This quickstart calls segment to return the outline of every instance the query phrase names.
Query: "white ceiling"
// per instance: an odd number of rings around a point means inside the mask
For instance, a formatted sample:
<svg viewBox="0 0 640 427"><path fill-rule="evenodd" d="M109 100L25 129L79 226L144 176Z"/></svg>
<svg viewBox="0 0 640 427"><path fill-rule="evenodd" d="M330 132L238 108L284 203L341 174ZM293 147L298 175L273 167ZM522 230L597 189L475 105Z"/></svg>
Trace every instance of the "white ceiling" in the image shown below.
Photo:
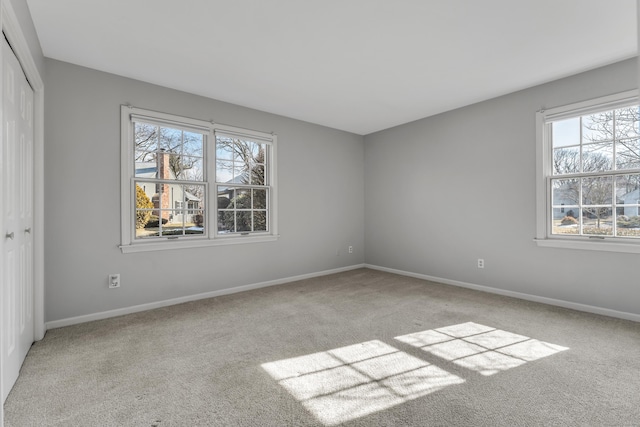
<svg viewBox="0 0 640 427"><path fill-rule="evenodd" d="M206 0L27 0L45 56L63 61L363 135L635 56L637 51L637 0Z"/></svg>

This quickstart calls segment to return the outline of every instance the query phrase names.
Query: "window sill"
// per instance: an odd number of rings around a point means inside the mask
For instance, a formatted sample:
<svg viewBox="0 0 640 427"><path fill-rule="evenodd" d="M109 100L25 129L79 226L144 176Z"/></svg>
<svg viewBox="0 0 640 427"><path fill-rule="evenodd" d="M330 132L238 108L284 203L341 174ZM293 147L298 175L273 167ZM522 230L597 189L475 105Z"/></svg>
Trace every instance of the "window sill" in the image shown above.
<svg viewBox="0 0 640 427"><path fill-rule="evenodd" d="M123 253L132 253L156 251L193 248L219 246L242 244L270 242L278 240L279 235L270 235L266 236L245 236L225 238L211 239L183 240L167 240L148 242L138 242L126 245L120 245L119 247Z"/></svg>
<svg viewBox="0 0 640 427"><path fill-rule="evenodd" d="M547 247L567 249L587 250L611 252L632 253L640 253L640 244L616 242L598 241L584 241L560 239L533 239L539 247Z"/></svg>

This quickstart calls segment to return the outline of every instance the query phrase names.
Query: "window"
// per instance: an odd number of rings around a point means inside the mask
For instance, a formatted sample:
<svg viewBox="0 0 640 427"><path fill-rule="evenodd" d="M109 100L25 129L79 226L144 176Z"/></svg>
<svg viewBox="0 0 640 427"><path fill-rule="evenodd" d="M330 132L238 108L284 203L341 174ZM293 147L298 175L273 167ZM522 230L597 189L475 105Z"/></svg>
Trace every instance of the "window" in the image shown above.
<svg viewBox="0 0 640 427"><path fill-rule="evenodd" d="M255 139L240 135L234 135L217 129L215 133L216 155L216 183L217 205L217 233L222 234L236 233L247 234L254 232L269 232L267 201L269 197L269 189L267 178L268 169L267 160L268 144Z"/></svg>
<svg viewBox="0 0 640 427"><path fill-rule="evenodd" d="M275 175L275 155L276 137L271 134L249 130L123 106L122 115L122 251L127 252L274 240L277 236L276 230Z"/></svg>
<svg viewBox="0 0 640 427"><path fill-rule="evenodd" d="M538 221L537 240L540 245L549 246L631 252L640 252L640 124L640 111L636 92L632 91L587 102L538 112Z"/></svg>

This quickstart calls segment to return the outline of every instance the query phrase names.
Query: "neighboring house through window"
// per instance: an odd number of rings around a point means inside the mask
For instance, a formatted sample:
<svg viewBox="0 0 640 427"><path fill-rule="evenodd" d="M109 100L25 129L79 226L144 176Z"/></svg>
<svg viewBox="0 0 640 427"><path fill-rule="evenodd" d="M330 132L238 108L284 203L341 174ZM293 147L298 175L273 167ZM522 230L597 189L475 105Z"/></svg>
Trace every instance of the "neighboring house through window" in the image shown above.
<svg viewBox="0 0 640 427"><path fill-rule="evenodd" d="M538 214L537 241L540 245L572 248L632 252L640 252L640 113L636 90L590 101L538 112Z"/></svg>
<svg viewBox="0 0 640 427"><path fill-rule="evenodd" d="M275 135L130 107L122 106L122 252L198 246L226 243L242 243L272 240L276 238L275 167Z"/></svg>

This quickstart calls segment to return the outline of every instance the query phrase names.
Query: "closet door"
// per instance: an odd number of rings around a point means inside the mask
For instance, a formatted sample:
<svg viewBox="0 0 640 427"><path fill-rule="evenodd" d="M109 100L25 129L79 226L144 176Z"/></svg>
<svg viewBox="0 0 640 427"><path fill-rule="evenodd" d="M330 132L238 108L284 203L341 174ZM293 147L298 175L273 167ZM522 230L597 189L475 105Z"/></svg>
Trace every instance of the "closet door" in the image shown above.
<svg viewBox="0 0 640 427"><path fill-rule="evenodd" d="M23 362L34 340L33 245L32 233L33 221L33 101L34 97L33 92L15 55L4 37L2 44L3 72L3 97L2 180L3 214L2 246L3 268L1 282L2 288L3 338L1 347L3 356L2 377L2 402L4 402L16 380Z"/></svg>

